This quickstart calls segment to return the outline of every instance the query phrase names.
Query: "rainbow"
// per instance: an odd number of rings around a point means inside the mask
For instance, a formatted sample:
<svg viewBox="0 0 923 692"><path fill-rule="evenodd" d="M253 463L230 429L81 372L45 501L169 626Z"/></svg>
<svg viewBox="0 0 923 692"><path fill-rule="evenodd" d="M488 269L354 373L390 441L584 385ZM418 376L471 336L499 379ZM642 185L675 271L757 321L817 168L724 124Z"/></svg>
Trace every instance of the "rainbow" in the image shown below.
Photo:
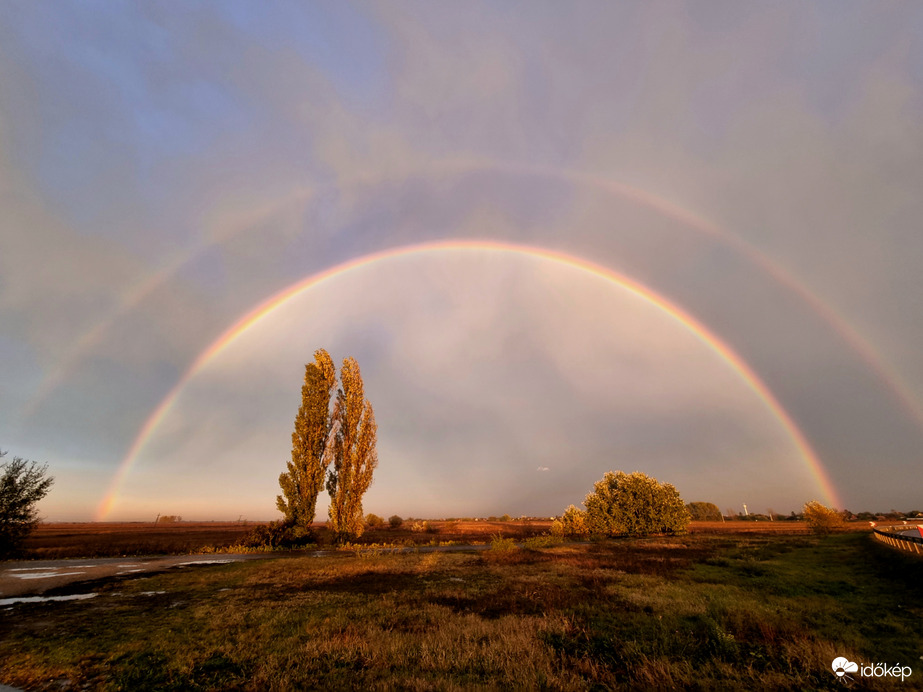
<svg viewBox="0 0 923 692"><path fill-rule="evenodd" d="M648 192L595 174L485 159L467 158L434 162L426 165L426 171L433 175L494 170L515 175L537 176L595 188L608 194L630 200L676 221L698 233L717 239L751 262L780 285L798 296L858 354L911 416L919 429L923 432L923 404L903 382L902 378L846 320L785 269L747 241L722 229L714 223ZM119 303L99 322L74 343L54 370L45 377L22 411L22 421L31 418L49 394L66 380L70 372L120 317L134 309L167 280L206 250L245 231L251 222L283 212L290 206L306 203L325 188L339 188L388 182L389 177L362 172L353 177L317 187L304 186L296 187L277 202L260 205L244 214L244 220L235 212L233 221L215 220L215 229L207 238L173 258L165 267L130 288Z"/></svg>
<svg viewBox="0 0 923 692"><path fill-rule="evenodd" d="M629 278L597 264L556 250L490 240L447 240L392 248L356 258L314 274L293 284L264 301L237 321L199 355L147 419L116 472L106 494L96 510L96 521L104 520L112 510L122 486L142 449L175 402L186 384L210 362L239 337L289 300L335 276L393 258L442 251L487 251L509 253L550 260L585 271L619 286L663 311L685 327L726 362L758 396L789 434L803 460L828 502L836 506L843 505L824 467L804 435L766 385L732 349L691 316L663 297Z"/></svg>

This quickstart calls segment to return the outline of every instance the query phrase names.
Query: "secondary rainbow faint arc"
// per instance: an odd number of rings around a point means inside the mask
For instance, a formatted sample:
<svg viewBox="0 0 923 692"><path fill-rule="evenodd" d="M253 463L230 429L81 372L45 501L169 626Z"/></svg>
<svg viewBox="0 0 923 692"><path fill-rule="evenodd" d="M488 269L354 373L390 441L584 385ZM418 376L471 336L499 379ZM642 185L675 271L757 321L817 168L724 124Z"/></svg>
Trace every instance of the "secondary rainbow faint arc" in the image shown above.
<svg viewBox="0 0 923 692"><path fill-rule="evenodd" d="M747 241L687 210L648 192L617 181L585 172L476 158L472 159L454 159L428 164L432 170L465 171L492 170L514 174L539 176L592 187L638 203L701 233L727 244L801 299L856 351L913 418L918 428L923 432L923 405L903 382L900 376L848 322L785 269ZM225 231L177 256L162 269L132 287L110 313L75 342L62 361L43 380L23 410L22 419L31 417L48 394L62 382L73 367L121 316L134 309L155 289L184 266L207 249L235 235L247 225L235 221L235 230ZM317 188L301 186L292 191L279 202L257 210L251 217L274 213L289 204L305 202L324 185ZM336 189L355 185L382 182L385 178L363 172L346 180L328 186Z"/></svg>
<svg viewBox="0 0 923 692"><path fill-rule="evenodd" d="M730 365L759 397L790 435L827 501L839 507L842 503L824 467L804 435L766 385L736 352L690 315L663 297L624 275L579 257L540 247L487 240L453 240L431 242L393 248L362 256L319 272L297 282L268 298L236 322L199 355L145 422L113 478L107 493L97 509L96 520L104 520L115 503L118 493L138 454L177 399L183 388L209 361L220 353L242 334L296 295L334 276L392 258L435 251L474 250L512 253L550 260L583 270L616 284L654 305L678 321Z"/></svg>

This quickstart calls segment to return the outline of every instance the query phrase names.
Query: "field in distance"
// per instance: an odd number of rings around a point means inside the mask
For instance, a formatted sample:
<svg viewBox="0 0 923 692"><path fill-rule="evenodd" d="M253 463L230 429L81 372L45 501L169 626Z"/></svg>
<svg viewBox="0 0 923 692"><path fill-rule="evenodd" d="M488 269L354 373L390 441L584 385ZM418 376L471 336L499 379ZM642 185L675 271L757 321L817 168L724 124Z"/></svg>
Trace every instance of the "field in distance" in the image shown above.
<svg viewBox="0 0 923 692"><path fill-rule="evenodd" d="M260 522L183 521L174 523L130 522L43 523L25 542L25 557L39 559L54 559L195 553L210 547L223 548L241 542ZM363 543L427 544L432 542L485 543L498 536L521 540L550 531L551 521L547 519L514 520L509 521L469 520L408 520L399 528L386 527L367 530L361 539ZM691 522L690 533L749 533L806 534L809 530L804 522L780 520L771 522L761 521ZM323 545L326 538L326 529L321 522L314 525ZM849 525L852 530L868 530L868 522L856 522Z"/></svg>
<svg viewBox="0 0 923 692"><path fill-rule="evenodd" d="M50 559L193 553L209 548L225 548L240 542L257 526L266 522L204 522L183 521L174 523L126 522L43 523L24 542L25 558ZM478 521L408 520L399 528L384 527L367 530L360 540L364 543L426 544L431 542L484 543L496 536L524 539L550 530L551 520ZM330 543L325 525L317 522L314 526L322 546Z"/></svg>

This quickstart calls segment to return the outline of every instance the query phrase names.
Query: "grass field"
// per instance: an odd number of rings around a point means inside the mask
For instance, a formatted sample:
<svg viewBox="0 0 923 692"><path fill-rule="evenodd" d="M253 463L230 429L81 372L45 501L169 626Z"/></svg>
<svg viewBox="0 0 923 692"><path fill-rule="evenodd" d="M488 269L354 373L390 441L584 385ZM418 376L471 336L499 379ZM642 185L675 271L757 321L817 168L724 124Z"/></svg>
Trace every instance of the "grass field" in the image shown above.
<svg viewBox="0 0 923 692"><path fill-rule="evenodd" d="M43 523L25 540L23 557L35 559L55 559L164 554L186 554L213 548L224 548L240 542L260 522L182 522L169 524L133 522L111 523L92 522L80 523ZM367 530L360 541L367 543L427 544L433 541L486 542L494 535L522 539L549 531L551 520L511 521L430 521L424 523L429 530L413 531L411 521L398 529L382 528ZM314 527L323 546L332 542L323 523L318 523Z"/></svg>
<svg viewBox="0 0 923 692"><path fill-rule="evenodd" d="M349 553L323 558L286 558L185 570L105 585L92 600L49 604L17 604L0 616L0 681L30 689L354 689L636 689L641 688L724 689L840 689L829 665L835 657L913 666L912 676L904 682L862 680L859 689L921 689L923 680L923 561L886 549L861 532L826 537L760 534L712 535L549 545L533 540L533 549L518 549L503 541L483 553Z"/></svg>
<svg viewBox="0 0 923 692"><path fill-rule="evenodd" d="M240 542L258 523L213 522L181 522L172 524L132 522L112 523L89 522L83 523L48 523L39 525L37 529L24 543L24 558L53 559L165 554L182 554L198 552L208 548L223 548ZM434 541L452 541L460 543L485 542L497 535L521 540L550 530L551 520L473 521L433 521L426 522L429 531L413 531L410 520L397 530L387 527L368 530L362 538L362 542L375 543L425 544ZM804 522L779 521L773 522L692 522L691 533L753 533L806 534L809 530ZM324 525L319 523L315 527L322 543L328 542ZM867 529L867 523L863 522L853 527L863 530Z"/></svg>
<svg viewBox="0 0 923 692"><path fill-rule="evenodd" d="M229 545L239 541L253 529L254 523L247 525L237 522L182 522L174 524L143 523L139 522L105 523L86 522L82 523L42 523L24 542L24 557L39 559L54 559L156 554L183 554L198 551L209 545Z"/></svg>

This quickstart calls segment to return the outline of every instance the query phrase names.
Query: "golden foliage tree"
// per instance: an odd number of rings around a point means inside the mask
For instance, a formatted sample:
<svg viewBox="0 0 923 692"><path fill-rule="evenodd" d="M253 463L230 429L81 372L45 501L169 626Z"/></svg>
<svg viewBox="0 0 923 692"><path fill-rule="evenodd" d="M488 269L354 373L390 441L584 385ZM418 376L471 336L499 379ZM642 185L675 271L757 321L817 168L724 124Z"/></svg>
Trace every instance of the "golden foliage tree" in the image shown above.
<svg viewBox="0 0 923 692"><path fill-rule="evenodd" d="M826 506L817 501L812 501L805 504L803 510L803 515L811 530L816 534L825 534L843 529L845 526L843 515L835 509Z"/></svg>
<svg viewBox="0 0 923 692"><path fill-rule="evenodd" d="M280 475L279 483L284 495L277 496L277 508L283 513L286 522L305 527L310 526L315 517L317 496L324 486L328 461L324 457L327 440L331 428L330 401L336 382L335 367L329 354L322 348L314 353L315 362L306 364L301 405L295 419L292 440L291 461L287 463L287 471Z"/></svg>
<svg viewBox="0 0 923 692"><path fill-rule="evenodd" d="M683 501L674 485L661 483L641 472L625 473L621 471L614 473L610 471L605 473L602 479L594 484L594 491L586 496L584 503L586 510L586 523L591 533L599 535L641 535L653 533L684 533L691 518Z"/></svg>
<svg viewBox="0 0 923 692"><path fill-rule="evenodd" d="M341 386L338 391L332 418L333 422L325 455L332 467L328 474L327 488L330 495L329 526L338 540L360 536L364 530L362 497L371 485L373 473L377 465L376 441L377 437L377 426L371 404L364 397L364 388L358 363L352 358L345 358L340 373Z"/></svg>
<svg viewBox="0 0 923 692"><path fill-rule="evenodd" d="M589 529L586 523L586 513L580 510L571 504L565 511L561 517L553 521L551 529L552 534L558 536L569 536L582 537L589 534Z"/></svg>

